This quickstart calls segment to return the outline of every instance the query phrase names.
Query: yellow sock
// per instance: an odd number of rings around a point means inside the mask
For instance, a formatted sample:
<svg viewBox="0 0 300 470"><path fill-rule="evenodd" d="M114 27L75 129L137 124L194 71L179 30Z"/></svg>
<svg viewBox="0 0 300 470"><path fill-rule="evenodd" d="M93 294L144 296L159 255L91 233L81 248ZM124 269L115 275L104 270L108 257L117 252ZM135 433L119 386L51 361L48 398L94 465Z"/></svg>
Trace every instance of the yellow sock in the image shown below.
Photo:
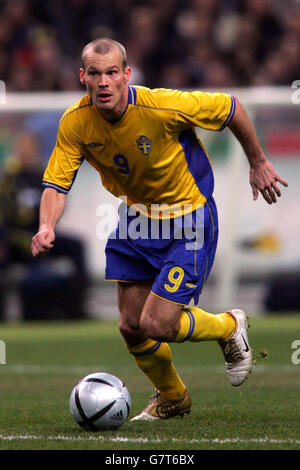
<svg viewBox="0 0 300 470"><path fill-rule="evenodd" d="M234 317L228 313L212 314L204 311L196 307L185 307L180 316L180 325L178 333L174 341L177 342L190 341L195 342L209 340L227 340L236 328L236 323Z"/></svg>
<svg viewBox="0 0 300 470"><path fill-rule="evenodd" d="M144 372L156 388L167 398L172 400L180 398L183 394L186 388L176 371L172 359L172 354L168 344L149 339L137 346L129 347L129 351L133 354L138 367Z"/></svg>

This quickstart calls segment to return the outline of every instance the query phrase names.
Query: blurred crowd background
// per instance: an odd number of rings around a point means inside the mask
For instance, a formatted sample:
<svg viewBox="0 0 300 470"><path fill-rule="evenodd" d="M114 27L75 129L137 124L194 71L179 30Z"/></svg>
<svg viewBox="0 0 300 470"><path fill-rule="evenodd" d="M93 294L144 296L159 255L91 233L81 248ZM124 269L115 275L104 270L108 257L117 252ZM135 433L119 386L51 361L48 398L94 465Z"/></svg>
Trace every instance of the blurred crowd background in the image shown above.
<svg viewBox="0 0 300 470"><path fill-rule="evenodd" d="M117 314L116 287L103 282L105 261L104 256L105 242L96 237L98 204L112 201L101 186L97 174L83 164L68 200L68 208L57 230L55 247L48 256L36 260L31 255L30 244L39 224L39 207L43 171L55 144L58 122L67 105L55 92L71 91L80 97L85 91L79 81L79 70L82 48L97 37L110 37L124 44L128 54L128 62L133 70L131 84L165 88L225 90L242 87L263 86L281 86L273 94L290 91L292 82L299 80L300 46L300 0L4 0L0 0L0 80L5 83L7 92L48 92L39 111L30 109L32 95L21 95L29 108L10 110L1 107L0 118L0 320L98 317L107 318ZM204 140L208 153L212 156L216 180L216 200L221 203L220 224L223 229L213 274L201 299L202 307L219 311L218 301L222 287L222 279L228 278L228 265L237 266L231 281L232 292L230 305L243 305L250 312L286 310L300 310L300 255L299 238L300 216L300 187L298 182L300 169L299 107L289 99L279 104L264 105L249 109L264 150L282 176L289 181L289 185L276 209L267 207L261 200L253 204L247 184L248 167L240 168L242 185L234 207L234 219L236 223L235 251L228 254L226 238L228 220L232 222L232 204L224 199L224 187L230 188L231 172L237 173L231 165L232 144L227 131L214 138L214 133L207 133ZM50 110L49 105L55 96L58 109Z"/></svg>
<svg viewBox="0 0 300 470"><path fill-rule="evenodd" d="M196 87L209 88L258 85L289 85L297 76L300 59L300 0L82 0L42 1L38 0L0 0L0 78L6 83L8 91L72 91L82 89L77 76L80 59L80 52L86 43L100 36L111 37L123 43L127 48L129 63L134 69L132 83L171 88L181 88Z"/></svg>

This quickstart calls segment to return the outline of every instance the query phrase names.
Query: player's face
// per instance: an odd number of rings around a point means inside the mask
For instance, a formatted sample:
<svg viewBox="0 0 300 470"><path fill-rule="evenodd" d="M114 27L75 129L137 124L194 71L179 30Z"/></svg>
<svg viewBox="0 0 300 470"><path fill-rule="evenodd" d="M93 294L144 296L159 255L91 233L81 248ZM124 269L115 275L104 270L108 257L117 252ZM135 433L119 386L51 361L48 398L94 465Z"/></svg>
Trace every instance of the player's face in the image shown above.
<svg viewBox="0 0 300 470"><path fill-rule="evenodd" d="M85 53L84 60L85 69L80 69L80 82L86 84L88 92L100 113L108 120L116 120L121 117L127 106L128 92L127 84L132 70L128 67L124 70L122 62L122 56L120 52L117 48L113 48L111 51L104 55L99 54L92 51Z"/></svg>

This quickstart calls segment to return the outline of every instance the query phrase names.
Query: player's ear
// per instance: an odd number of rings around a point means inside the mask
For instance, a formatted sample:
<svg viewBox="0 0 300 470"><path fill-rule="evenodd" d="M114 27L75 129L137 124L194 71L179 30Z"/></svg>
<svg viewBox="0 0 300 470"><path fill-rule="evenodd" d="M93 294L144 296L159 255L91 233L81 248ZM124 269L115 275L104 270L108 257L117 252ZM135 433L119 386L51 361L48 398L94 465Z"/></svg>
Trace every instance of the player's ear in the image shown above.
<svg viewBox="0 0 300 470"><path fill-rule="evenodd" d="M85 84L85 73L83 68L80 68L79 72L79 76L81 84Z"/></svg>
<svg viewBox="0 0 300 470"><path fill-rule="evenodd" d="M132 69L130 67L126 67L125 70L125 79L126 83L130 80Z"/></svg>

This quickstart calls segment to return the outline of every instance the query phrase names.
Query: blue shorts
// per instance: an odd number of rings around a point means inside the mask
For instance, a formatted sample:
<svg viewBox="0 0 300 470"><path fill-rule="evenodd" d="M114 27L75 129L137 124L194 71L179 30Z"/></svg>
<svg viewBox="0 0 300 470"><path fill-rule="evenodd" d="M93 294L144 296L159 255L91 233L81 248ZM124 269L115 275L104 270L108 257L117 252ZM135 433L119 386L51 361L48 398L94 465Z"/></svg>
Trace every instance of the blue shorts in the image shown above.
<svg viewBox="0 0 300 470"><path fill-rule="evenodd" d="M218 233L218 222L217 211L214 199L210 198L203 207L189 214L171 219L151 219L139 214L131 215L128 206L122 203L119 209L119 222L117 228L111 233L106 246L106 267L105 280L111 280L129 282L139 282L152 281L152 293L162 298L178 304L187 305L193 299L196 306L199 300L199 296L211 270L216 252Z"/></svg>

